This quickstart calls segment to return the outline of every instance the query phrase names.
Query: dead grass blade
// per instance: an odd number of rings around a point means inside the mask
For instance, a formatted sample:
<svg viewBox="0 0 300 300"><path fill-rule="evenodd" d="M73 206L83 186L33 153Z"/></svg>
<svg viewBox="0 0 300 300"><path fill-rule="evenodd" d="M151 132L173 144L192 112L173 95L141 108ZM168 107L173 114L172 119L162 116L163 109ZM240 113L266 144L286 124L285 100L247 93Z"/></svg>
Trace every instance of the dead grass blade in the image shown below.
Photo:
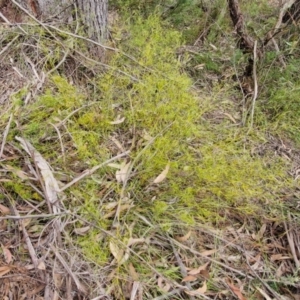
<svg viewBox="0 0 300 300"><path fill-rule="evenodd" d="M139 283L141 282L134 281L131 293L130 300L134 300L136 299L136 295L139 289L141 284Z"/></svg>
<svg viewBox="0 0 300 300"><path fill-rule="evenodd" d="M243 296L241 291L240 288L239 288L233 284L231 279L227 277L226 282L236 297L240 300L245 300L247 299Z"/></svg>
<svg viewBox="0 0 300 300"><path fill-rule="evenodd" d="M203 256L200 252L190 248L191 247L186 246L179 242L174 239L172 239L174 243L175 244L180 247L184 249L188 250L192 253L197 255L211 262L223 267L224 268L231 271L244 277L246 277L248 276L244 273L225 264L221 262L207 256Z"/></svg>
<svg viewBox="0 0 300 300"><path fill-rule="evenodd" d="M69 212L67 211L68 212L63 212L55 214L48 214L32 215L28 215L22 216L18 215L14 216L8 215L4 217L0 217L0 220L10 220L8 219L15 220L21 220L35 218L52 218L57 216L61 216L66 214Z"/></svg>
<svg viewBox="0 0 300 300"><path fill-rule="evenodd" d="M265 299L266 300L272 300L272 298L271 298L261 289L257 287L256 288Z"/></svg>
<svg viewBox="0 0 300 300"><path fill-rule="evenodd" d="M13 117L13 114L11 114L8 122L6 126L5 130L3 134L2 142L0 152L0 160L3 154L4 149L7 137L10 127Z"/></svg>
<svg viewBox="0 0 300 300"><path fill-rule="evenodd" d="M12 267L7 265L5 266L1 266L0 269L0 278L2 277L11 271Z"/></svg>
<svg viewBox="0 0 300 300"><path fill-rule="evenodd" d="M183 278L186 278L187 274L187 272L186 268L181 259L179 254L176 249L174 244L171 239L169 240L173 250L174 255L179 266L181 274ZM190 297L191 300L193 300L195 299L193 294L189 293L192 289L191 285L190 285L189 281L183 281L189 290L189 291L185 291Z"/></svg>
<svg viewBox="0 0 300 300"><path fill-rule="evenodd" d="M52 245L50 245L51 250L53 251L56 256L67 272L70 275L74 282L77 288L81 293L85 294L89 293L87 291L87 289L80 281L77 276L77 275L74 274L71 269L68 265L64 258L61 256L57 249Z"/></svg>
<svg viewBox="0 0 300 300"><path fill-rule="evenodd" d="M292 233L291 231L288 227L286 222L284 222L284 224L288 241L290 248L291 251L293 256L294 261L296 265L297 269L300 269L300 263L297 257L295 245ZM290 225L291 223L291 216L289 212L288 214L288 218Z"/></svg>
<svg viewBox="0 0 300 300"><path fill-rule="evenodd" d="M118 159L128 155L130 152L131 151L127 151L125 152L120 154L107 160L99 165L96 166L89 170L84 171L83 173L74 179L59 190L59 192L61 192L67 189L82 179L90 175L91 175L99 169L112 162Z"/></svg>
<svg viewBox="0 0 300 300"><path fill-rule="evenodd" d="M25 226L23 222L21 220L19 223L22 229L23 234L28 250L34 266L37 270L39 265L39 261L38 259L34 248L27 231ZM13 203L11 206L14 214L19 217L20 216L18 211L17 210L14 206Z"/></svg>

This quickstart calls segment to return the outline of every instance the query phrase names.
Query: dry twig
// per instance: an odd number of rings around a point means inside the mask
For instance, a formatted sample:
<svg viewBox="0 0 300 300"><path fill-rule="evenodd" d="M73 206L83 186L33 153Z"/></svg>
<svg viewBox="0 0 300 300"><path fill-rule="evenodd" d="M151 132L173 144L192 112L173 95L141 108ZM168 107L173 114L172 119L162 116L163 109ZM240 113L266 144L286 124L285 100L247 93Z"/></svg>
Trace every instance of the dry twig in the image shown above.
<svg viewBox="0 0 300 300"><path fill-rule="evenodd" d="M62 212L54 214L49 214L31 215L27 215L23 216L17 215L13 216L7 215L4 217L0 217L0 221L3 220L10 220L8 219L15 220L20 220L36 218L52 218L57 216L61 216L69 213L67 210L66 212Z"/></svg>
<svg viewBox="0 0 300 300"><path fill-rule="evenodd" d="M82 284L78 278L71 269L68 265L64 258L61 256L57 249L52 245L50 245L51 250L53 251L56 256L67 272L71 277L76 285L76 286L81 293L86 294L87 294L87 288Z"/></svg>
<svg viewBox="0 0 300 300"><path fill-rule="evenodd" d="M175 247L173 241L172 243L172 239L169 239L171 245L177 262L179 266L182 277L185 278L187 275L187 271L182 261L178 252ZM192 290L191 284L189 282L185 282L185 285L189 288L187 289ZM188 295L190 299L195 300L195 297L191 295Z"/></svg>
<svg viewBox="0 0 300 300"><path fill-rule="evenodd" d="M251 130L253 126L253 122L254 116L255 106L258 93L258 89L257 74L257 66L256 68L257 60L257 41L254 42L253 55L253 67L252 71L254 86L254 91L252 101L252 105L250 119L250 126L249 130Z"/></svg>
<svg viewBox="0 0 300 300"><path fill-rule="evenodd" d="M6 126L5 130L3 134L2 142L0 152L0 159L1 161L1 157L2 157L5 145L8 133L9 133L10 126L13 118L13 114L11 114L8 122Z"/></svg>
<svg viewBox="0 0 300 300"><path fill-rule="evenodd" d="M127 151L125 152L120 154L107 160L99 165L96 166L91 169L85 170L82 174L77 177L60 189L59 188L59 192L61 192L67 189L79 181L88 176L91 175L99 169L116 160L123 157L128 155L130 152L131 151Z"/></svg>
<svg viewBox="0 0 300 300"><path fill-rule="evenodd" d="M300 263L297 256L296 251L295 245L292 234L286 222L284 222L284 224L288 241L290 249L292 253L295 264L297 269L299 270L300 268ZM289 212L288 214L288 219L290 225L291 222L291 216Z"/></svg>

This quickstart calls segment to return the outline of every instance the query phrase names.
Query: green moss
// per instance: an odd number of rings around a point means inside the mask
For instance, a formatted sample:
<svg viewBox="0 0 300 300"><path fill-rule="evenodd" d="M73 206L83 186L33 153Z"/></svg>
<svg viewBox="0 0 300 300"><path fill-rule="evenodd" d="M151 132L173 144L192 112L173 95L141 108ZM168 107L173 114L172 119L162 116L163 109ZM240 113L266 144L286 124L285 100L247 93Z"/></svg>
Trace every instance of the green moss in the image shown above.
<svg viewBox="0 0 300 300"><path fill-rule="evenodd" d="M184 71L182 65L176 56L176 50L181 46L182 34L163 24L158 16L151 15L145 20L139 18L123 27L131 34L119 45L120 51L112 58L110 71L98 75L92 103L87 90L72 85L62 75L49 78L47 90L33 103L17 111L19 130L40 152L55 171L60 170L74 178L87 169L100 164L124 149L132 151L129 156L114 163L119 164L130 161L134 163L126 186L116 180L116 169L108 166L81 180L67 191L65 205L67 209L76 209L78 215L95 226L86 235L74 238L87 258L102 266L112 259L108 237L103 235L101 229L110 230L116 237L125 236L124 241L130 236L150 236L152 226L171 233L180 224L187 227L204 222L217 222L226 218L226 214L235 213L251 216L268 215L277 204L282 190L293 187L291 180L287 175L285 163L278 156L255 156L253 149L265 140L264 129L254 128L250 136L245 129L232 124L228 119L216 118L217 122L210 115L224 116L227 111L234 108L226 85L216 84L210 92L215 96L208 96L201 92L192 90L192 80ZM272 95L270 102L266 105L257 104L256 124L278 124L286 130L284 119L291 117L295 136L299 120L290 113L297 110L298 85L293 85L292 91L287 94L283 87ZM219 50L214 54L198 54L195 60L197 64L205 64L208 71L221 72L217 63L211 60L223 51ZM6 186L25 199L33 195L33 191L24 189L24 182ZM157 266L165 276L177 279L179 270L166 264ZM120 226L115 230L114 223L117 207L130 200L135 207L129 206L119 215ZM146 247L147 259L163 259L154 247ZM171 167L166 177L161 183L154 183L154 179L164 170L168 163ZM219 24L227 25L224 12L216 11ZM270 118L258 122L264 109L270 113ZM27 94L25 90L16 95L17 102ZM216 40L220 32L210 34L209 41ZM141 272L146 274L146 266L140 266ZM123 120L120 124L113 124L116 119ZM239 50L235 55L242 60ZM276 78L283 81L277 71ZM121 266L117 272L123 272ZM121 51L128 53L125 57ZM138 218L136 212L143 217Z"/></svg>
<svg viewBox="0 0 300 300"><path fill-rule="evenodd" d="M20 179L15 178L13 181L9 181L4 183L4 185L7 189L13 193L17 194L21 199L29 199L36 198L37 196L36 194L31 187L30 187L23 183L25 182L18 180Z"/></svg>
<svg viewBox="0 0 300 300"><path fill-rule="evenodd" d="M166 212L168 208L168 204L166 202L162 201L154 201L154 204L152 208L153 214L157 217L159 217Z"/></svg>
<svg viewBox="0 0 300 300"><path fill-rule="evenodd" d="M86 257L88 259L100 266L102 266L106 265L108 260L109 260L110 254L111 256L107 243L103 244L103 239L101 238L102 234L101 232L94 230L90 230L85 236L81 237L79 237L76 239L83 252L83 253Z"/></svg>
<svg viewBox="0 0 300 300"><path fill-rule="evenodd" d="M153 213L153 217L158 223L163 214L164 225L168 219L186 219L189 223L210 218L217 218L222 210L239 210L245 213L252 214L258 211L267 199L274 198L274 194L289 183L280 159L275 159L270 163L265 162L262 158L252 156L250 151L244 148L244 133L224 128L223 124L211 126L208 122L203 122L202 117L207 110L214 110L214 105L210 99L197 99L189 89L191 83L190 79L182 72L175 56L169 54L180 45L180 35L173 30L163 31L157 16L151 16L148 20L144 21L140 19L131 27L132 38L126 42L125 48L137 48L141 51L134 53L141 65L150 68L155 68L155 71L149 71L140 66L132 66L131 70L141 82L131 83L128 90L128 80L108 74L101 79L99 87L107 87L106 82L110 83L115 89L103 88L105 99L117 99L122 106L128 128L134 127L147 132L155 140L149 141L145 140L139 144L145 146L137 150L140 158L138 164L138 174L133 178L135 191L139 185L141 195L138 199L144 199L140 203L155 196L156 200L147 203ZM167 180L149 194L144 190L163 169L170 160L171 166ZM124 64L124 57L115 59L115 64L121 69ZM189 218L180 212L183 206L189 213ZM178 206L168 204L173 199L178 199ZM218 94L224 93L224 89L219 88ZM127 68L133 62L127 61Z"/></svg>

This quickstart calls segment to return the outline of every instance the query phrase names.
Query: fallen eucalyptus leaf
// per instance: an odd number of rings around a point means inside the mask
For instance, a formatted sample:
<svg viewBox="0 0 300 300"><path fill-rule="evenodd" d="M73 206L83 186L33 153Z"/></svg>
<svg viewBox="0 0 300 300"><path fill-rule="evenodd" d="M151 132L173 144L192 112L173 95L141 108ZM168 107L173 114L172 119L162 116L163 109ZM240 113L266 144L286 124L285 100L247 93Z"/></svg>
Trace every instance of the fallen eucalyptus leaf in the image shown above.
<svg viewBox="0 0 300 300"><path fill-rule="evenodd" d="M169 171L170 165L170 163L168 163L164 170L159 174L153 182L155 184L162 183L160 182L164 181Z"/></svg>

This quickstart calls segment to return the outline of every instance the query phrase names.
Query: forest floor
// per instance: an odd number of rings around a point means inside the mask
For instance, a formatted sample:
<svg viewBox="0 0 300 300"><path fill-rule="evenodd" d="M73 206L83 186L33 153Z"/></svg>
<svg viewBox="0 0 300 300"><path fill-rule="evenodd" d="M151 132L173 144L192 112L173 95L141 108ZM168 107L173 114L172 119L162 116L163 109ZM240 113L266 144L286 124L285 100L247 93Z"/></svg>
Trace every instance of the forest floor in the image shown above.
<svg viewBox="0 0 300 300"><path fill-rule="evenodd" d="M107 46L95 43L52 22L41 25L22 13L10 21L17 25L1 23L0 76L0 191L0 299L156 299L271 299L300 300L300 192L299 188L300 160L300 93L298 77L300 62L298 28L283 27L280 37L264 47L264 53L249 76L246 71L253 53L243 53L229 15L227 1L219 0L217 5L209 1L181 1L177 7L170 1L152 14L147 13L148 2L138 10L136 1L127 1L124 11L116 5L110 15L111 38ZM262 45L266 34L276 23L280 9L276 3L240 1L248 36L256 36L258 46ZM101 48L101 58L90 53ZM126 12L135 10L135 17L129 17Z"/></svg>

